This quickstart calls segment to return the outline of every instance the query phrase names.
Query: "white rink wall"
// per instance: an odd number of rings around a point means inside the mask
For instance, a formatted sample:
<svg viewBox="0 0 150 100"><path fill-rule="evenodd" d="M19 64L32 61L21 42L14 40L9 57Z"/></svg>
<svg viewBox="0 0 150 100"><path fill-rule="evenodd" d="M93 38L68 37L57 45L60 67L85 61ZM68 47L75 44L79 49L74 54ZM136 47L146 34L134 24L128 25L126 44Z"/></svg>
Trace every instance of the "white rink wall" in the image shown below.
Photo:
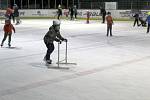
<svg viewBox="0 0 150 100"><path fill-rule="evenodd" d="M20 16L25 17L53 17L57 16L57 9L30 9L28 10L20 10ZM106 10L108 13L108 11L112 13L113 18L118 19L131 19L133 14L135 13L131 12L131 10ZM85 18L86 18L87 14L86 16L87 10L90 11L91 15L91 18L98 18L100 15L100 11L99 9L95 10L88 9L84 10L86 9L79 9L78 12L78 17ZM145 17L147 12L150 12L147 10L142 10L140 16ZM0 12L0 16L4 14L5 12L5 10L1 10ZM65 11L68 11L68 8L67 10L63 9L63 16L66 16L64 15Z"/></svg>

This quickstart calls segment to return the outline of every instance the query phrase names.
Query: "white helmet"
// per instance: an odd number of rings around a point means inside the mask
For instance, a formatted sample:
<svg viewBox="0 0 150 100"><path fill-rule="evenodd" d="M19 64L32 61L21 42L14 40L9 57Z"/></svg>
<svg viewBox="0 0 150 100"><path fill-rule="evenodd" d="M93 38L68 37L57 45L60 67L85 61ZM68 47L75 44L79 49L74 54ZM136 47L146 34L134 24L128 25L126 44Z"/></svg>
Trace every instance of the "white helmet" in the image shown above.
<svg viewBox="0 0 150 100"><path fill-rule="evenodd" d="M60 21L58 20L54 20L53 23L54 26L56 26L60 25Z"/></svg>

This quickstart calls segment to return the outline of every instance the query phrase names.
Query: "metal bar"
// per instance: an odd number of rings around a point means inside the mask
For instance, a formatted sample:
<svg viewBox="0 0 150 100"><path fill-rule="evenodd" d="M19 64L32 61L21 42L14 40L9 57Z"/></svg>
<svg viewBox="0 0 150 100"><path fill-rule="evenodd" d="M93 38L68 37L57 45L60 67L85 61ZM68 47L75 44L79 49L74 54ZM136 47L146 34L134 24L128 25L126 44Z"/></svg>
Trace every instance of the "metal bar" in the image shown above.
<svg viewBox="0 0 150 100"><path fill-rule="evenodd" d="M0 10L2 8L1 5L1 0L0 1Z"/></svg>
<svg viewBox="0 0 150 100"><path fill-rule="evenodd" d="M66 64L67 63L67 59L68 59L67 57L68 53L67 55L68 49L67 51L68 46L67 48L67 41L66 44L66 48L65 59Z"/></svg>
<svg viewBox="0 0 150 100"><path fill-rule="evenodd" d="M35 10L36 8L36 0L35 1Z"/></svg>
<svg viewBox="0 0 150 100"><path fill-rule="evenodd" d="M48 8L50 8L50 0L48 0Z"/></svg>
<svg viewBox="0 0 150 100"><path fill-rule="evenodd" d="M61 6L62 4L62 0L61 1Z"/></svg>
<svg viewBox="0 0 150 100"><path fill-rule="evenodd" d="M56 0L55 1L55 10L56 8Z"/></svg>
<svg viewBox="0 0 150 100"><path fill-rule="evenodd" d="M43 0L42 1L42 10L43 8Z"/></svg>
<svg viewBox="0 0 150 100"><path fill-rule="evenodd" d="M68 7L68 0L67 1L67 9Z"/></svg>
<svg viewBox="0 0 150 100"><path fill-rule="evenodd" d="M58 69L60 66L59 67L60 59L60 43L58 41L58 60L57 65L58 63Z"/></svg>
<svg viewBox="0 0 150 100"><path fill-rule="evenodd" d="M29 0L28 1L28 9L29 7Z"/></svg>
<svg viewBox="0 0 150 100"><path fill-rule="evenodd" d="M21 1L21 10L22 8L22 0Z"/></svg>
<svg viewBox="0 0 150 100"><path fill-rule="evenodd" d="M7 8L8 6L8 0L7 1Z"/></svg>

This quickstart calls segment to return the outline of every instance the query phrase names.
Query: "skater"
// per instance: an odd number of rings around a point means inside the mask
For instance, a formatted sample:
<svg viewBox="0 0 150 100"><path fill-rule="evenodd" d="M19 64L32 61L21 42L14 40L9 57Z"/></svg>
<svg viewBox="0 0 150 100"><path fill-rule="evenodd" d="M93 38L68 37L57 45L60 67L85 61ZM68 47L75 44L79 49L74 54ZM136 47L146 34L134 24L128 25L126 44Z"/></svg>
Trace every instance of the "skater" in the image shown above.
<svg viewBox="0 0 150 100"><path fill-rule="evenodd" d="M70 7L69 11L70 13L70 20L73 20L74 18L73 19L74 11L73 7Z"/></svg>
<svg viewBox="0 0 150 100"><path fill-rule="evenodd" d="M107 24L107 37L109 34L109 30L110 32L110 36L112 36L112 28L113 20L110 12L108 12L108 14L106 18Z"/></svg>
<svg viewBox="0 0 150 100"><path fill-rule="evenodd" d="M68 18L69 13L68 9L64 9L64 14L68 20Z"/></svg>
<svg viewBox="0 0 150 100"><path fill-rule="evenodd" d="M6 20L9 19L10 21L12 16L13 18L13 11L9 5L8 8L7 7L5 15Z"/></svg>
<svg viewBox="0 0 150 100"><path fill-rule="evenodd" d="M136 22L138 27L139 25L139 14L137 12L133 17L135 18L133 28L136 24Z"/></svg>
<svg viewBox="0 0 150 100"><path fill-rule="evenodd" d="M90 13L88 9L87 12L87 18L86 23L89 24L90 17Z"/></svg>
<svg viewBox="0 0 150 100"><path fill-rule="evenodd" d="M16 20L16 25L20 24L19 9L17 5L18 4L14 4L13 8L14 12L15 13L13 13Z"/></svg>
<svg viewBox="0 0 150 100"><path fill-rule="evenodd" d="M149 33L150 23L150 16L149 14L146 20L148 23L147 29L147 33Z"/></svg>
<svg viewBox="0 0 150 100"><path fill-rule="evenodd" d="M106 11L104 8L101 9L102 21L103 19L102 23L105 23Z"/></svg>
<svg viewBox="0 0 150 100"><path fill-rule="evenodd" d="M77 20L77 8L75 4L74 9L75 20L76 18Z"/></svg>
<svg viewBox="0 0 150 100"><path fill-rule="evenodd" d="M146 27L147 25L146 26L146 21L142 19L144 18L140 17L139 16L139 21L142 23L138 25L141 26L142 24L142 27Z"/></svg>
<svg viewBox="0 0 150 100"><path fill-rule="evenodd" d="M60 16L62 16L62 9L60 4L58 7L58 15L57 19L60 20Z"/></svg>
<svg viewBox="0 0 150 100"><path fill-rule="evenodd" d="M53 20L53 24L49 29L49 30L44 37L44 42L47 48L47 52L45 58L44 56L44 61L46 61L46 63L51 64L52 62L52 60L50 58L51 53L54 51L54 42L53 44L54 41L62 43L60 42L64 41L67 42L67 39L63 38L60 34L60 21L59 20L55 20L54 22Z"/></svg>
<svg viewBox="0 0 150 100"><path fill-rule="evenodd" d="M15 34L15 29L13 25L12 25L10 20L5 20L5 24L3 30L4 28L4 37L1 43L1 47L2 47L5 40L6 40L7 36L9 37L8 40L8 46L10 47L11 46L11 42L12 30L13 30Z"/></svg>

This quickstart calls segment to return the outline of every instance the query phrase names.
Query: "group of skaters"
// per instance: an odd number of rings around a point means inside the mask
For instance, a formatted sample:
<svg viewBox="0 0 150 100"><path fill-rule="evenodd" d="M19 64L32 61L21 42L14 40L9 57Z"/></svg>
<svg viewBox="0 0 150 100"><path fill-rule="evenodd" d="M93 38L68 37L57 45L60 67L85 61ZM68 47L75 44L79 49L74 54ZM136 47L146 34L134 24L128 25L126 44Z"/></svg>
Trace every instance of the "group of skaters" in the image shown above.
<svg viewBox="0 0 150 100"><path fill-rule="evenodd" d="M12 6L8 6L8 8L6 10L5 16L5 20L11 20L12 18L13 22L14 24L16 20L16 25L20 24L21 20L20 22L19 11L19 9L17 5L18 4L14 4L12 8L10 7Z"/></svg>
<svg viewBox="0 0 150 100"><path fill-rule="evenodd" d="M71 7L68 8L70 9L64 9L64 16L65 14L66 18L69 18L69 14L70 16L70 20L74 20L75 19L76 21L77 17L77 6L75 5ZM61 19L59 18L63 15L62 10L62 6L60 5L58 5L57 18L59 20Z"/></svg>
<svg viewBox="0 0 150 100"><path fill-rule="evenodd" d="M113 24L113 19L111 15L111 12L106 12L106 10L105 9L100 7L100 13L102 17L102 23L105 23L105 19L107 22L107 35L105 36L109 36L109 33L111 37L112 35L112 26L114 23ZM150 12L147 13L148 15L146 19L144 21L144 18L140 16L139 12L137 12L131 17L134 17L135 20L134 21L133 27L135 27L136 23L139 28L139 26L146 27L147 27L147 33L149 33L150 27Z"/></svg>
<svg viewBox="0 0 150 100"><path fill-rule="evenodd" d="M134 16L133 16L135 20L134 21L133 27L135 27L136 23L138 27L139 26L147 27L147 33L149 33L150 27L150 12L148 12L148 15L145 21L142 17L141 18L138 12L137 13L136 12ZM140 20L140 25L139 23Z"/></svg>
<svg viewBox="0 0 150 100"><path fill-rule="evenodd" d="M14 24L16 19L16 25L20 24L19 11L18 7L15 3L13 6L13 8L12 10L10 5L6 10L6 12L4 16L5 16L5 24L3 28L4 32L4 36L0 45L2 47L7 37L8 37L8 46L11 47L11 42L12 30L13 30L15 34L15 29L12 23L11 24L11 19L13 19L13 22Z"/></svg>

